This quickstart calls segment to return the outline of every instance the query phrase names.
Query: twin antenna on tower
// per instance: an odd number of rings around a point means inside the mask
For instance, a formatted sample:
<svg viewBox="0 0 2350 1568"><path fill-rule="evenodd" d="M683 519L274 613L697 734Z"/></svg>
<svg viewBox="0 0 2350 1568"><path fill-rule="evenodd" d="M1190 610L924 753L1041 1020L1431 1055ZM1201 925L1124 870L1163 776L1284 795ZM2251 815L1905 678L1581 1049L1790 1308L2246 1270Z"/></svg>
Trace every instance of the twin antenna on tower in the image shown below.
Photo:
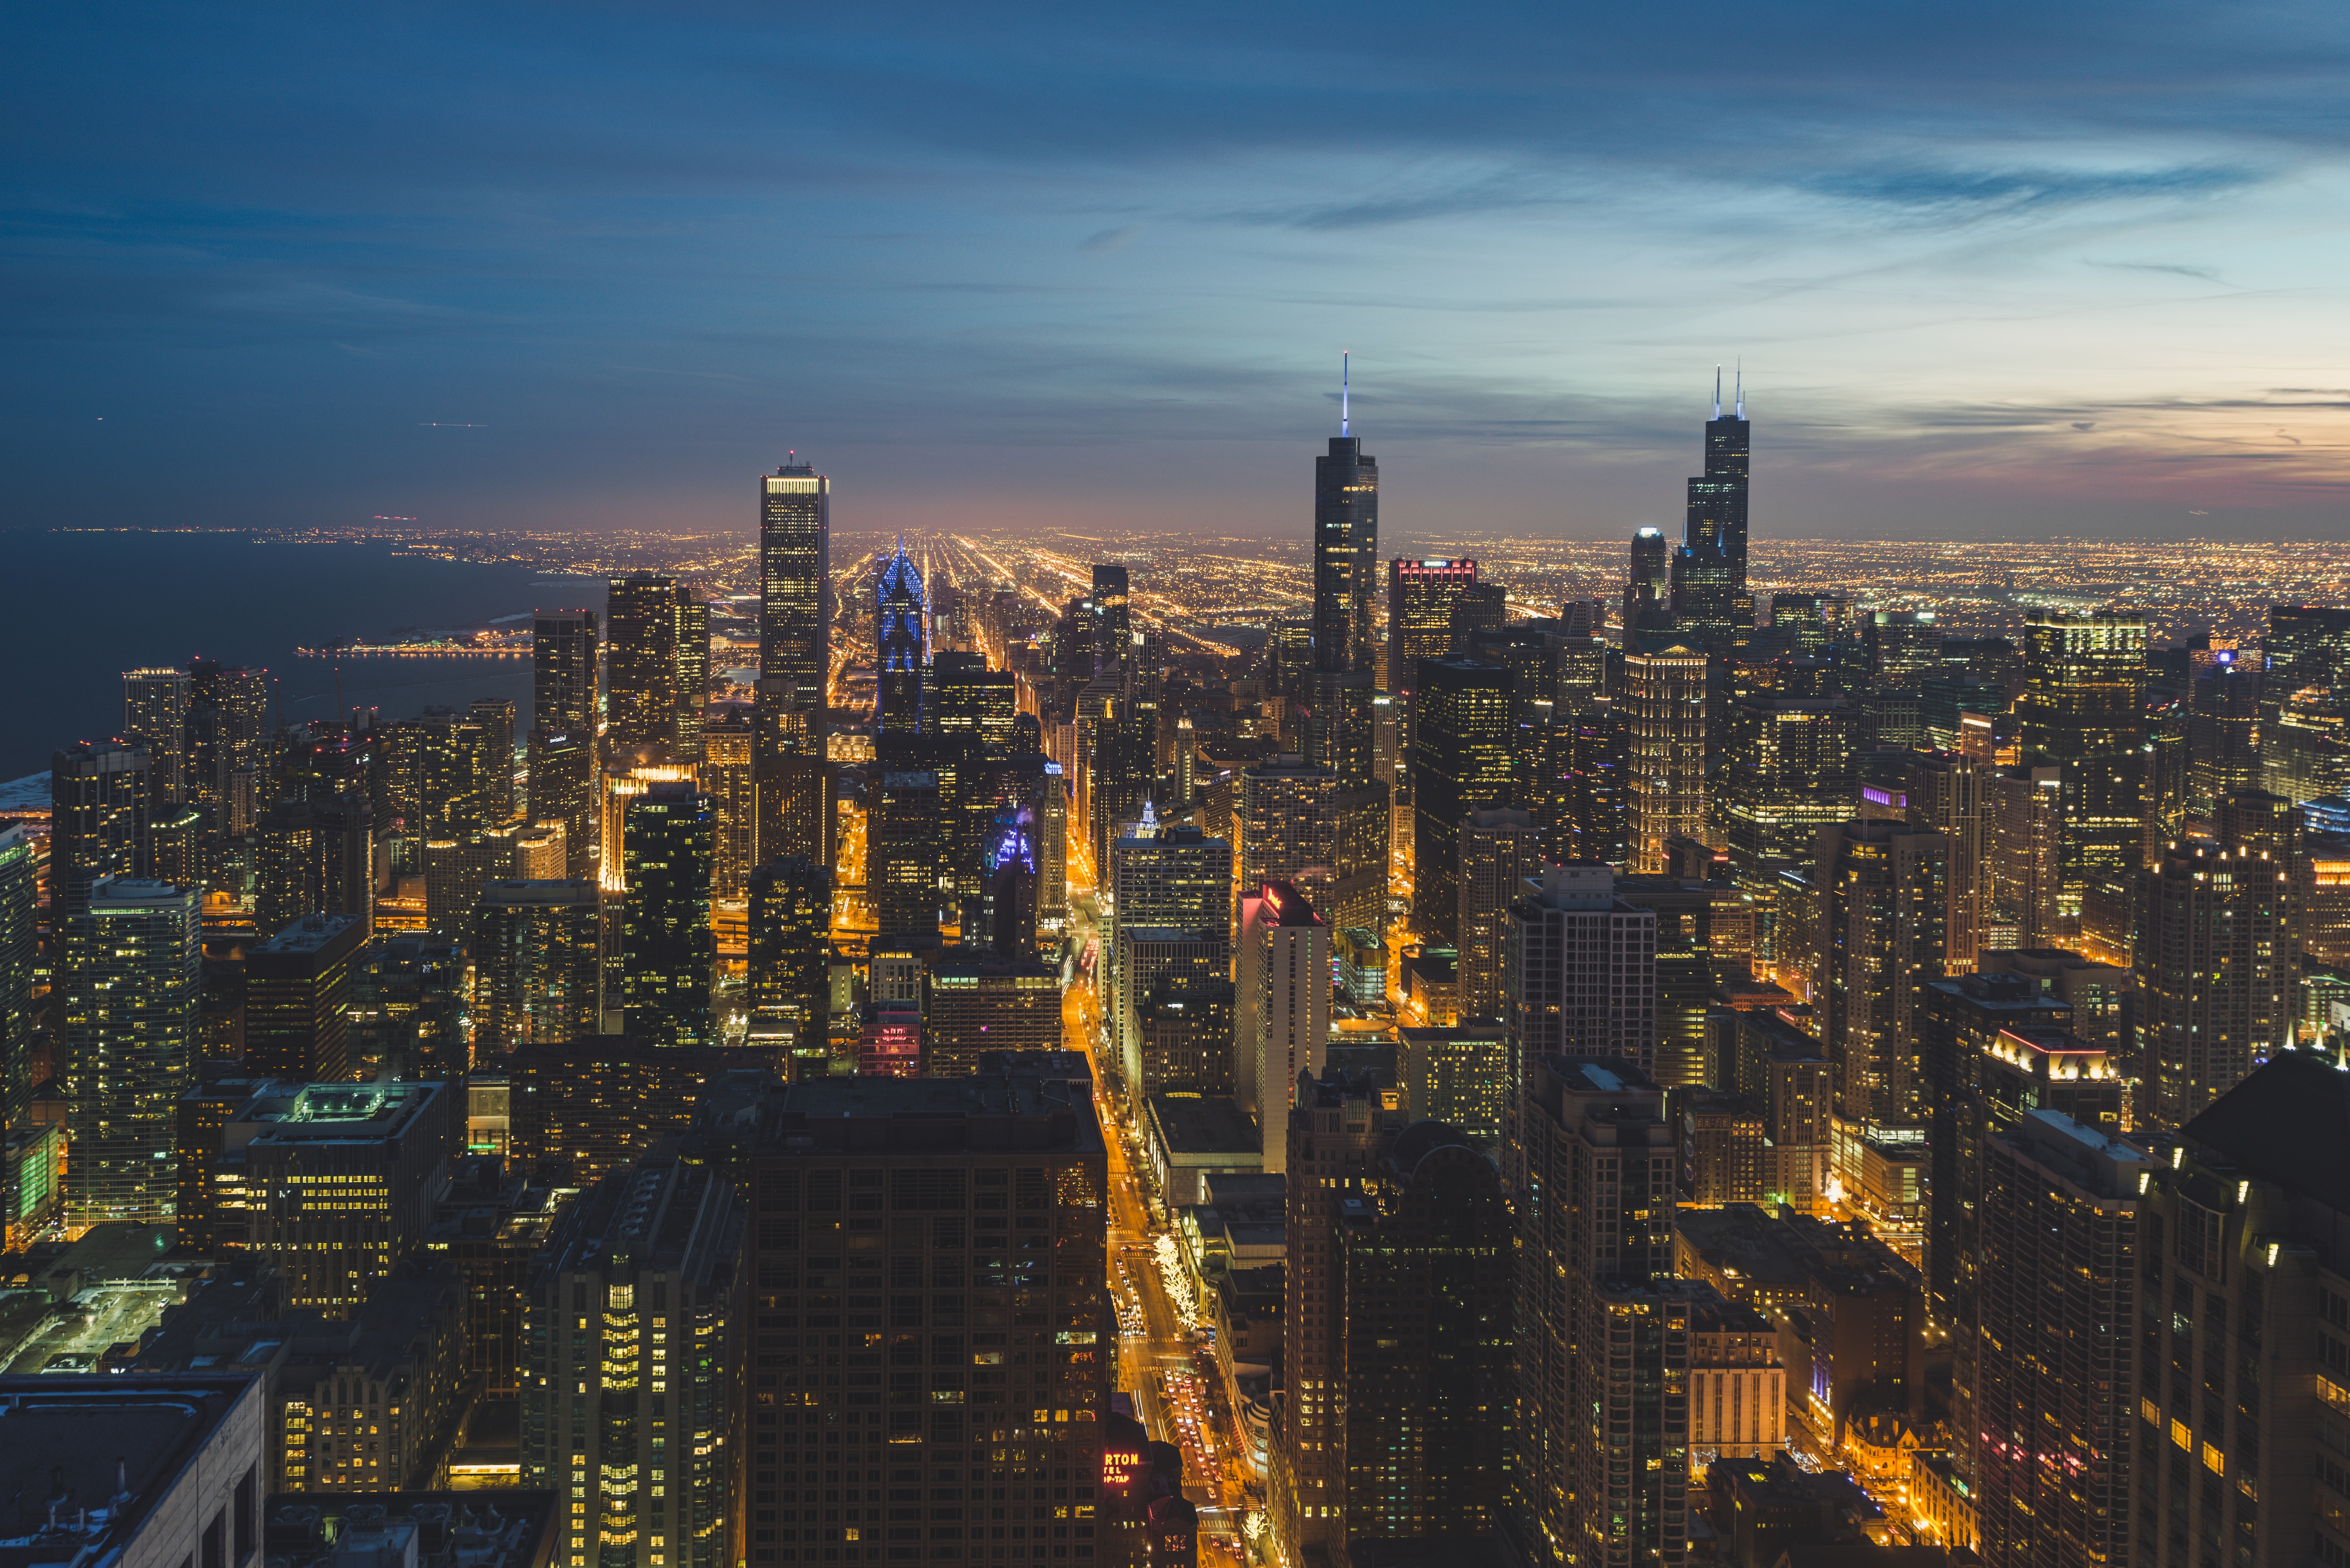
<svg viewBox="0 0 2350 1568"><path fill-rule="evenodd" d="M1743 420L1742 388L1742 359L1735 369L1733 385L1734 394L1734 417ZM1719 421L1721 417L1721 367L1717 363L1716 385L1713 400L1713 418Z"/></svg>

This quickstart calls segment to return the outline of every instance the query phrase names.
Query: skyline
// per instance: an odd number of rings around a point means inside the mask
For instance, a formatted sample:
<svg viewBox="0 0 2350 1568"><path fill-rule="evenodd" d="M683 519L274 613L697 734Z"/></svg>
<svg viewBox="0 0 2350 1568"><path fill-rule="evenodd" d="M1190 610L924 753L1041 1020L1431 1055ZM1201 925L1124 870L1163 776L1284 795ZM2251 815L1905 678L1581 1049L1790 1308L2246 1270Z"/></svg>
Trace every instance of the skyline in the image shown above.
<svg viewBox="0 0 2350 1568"><path fill-rule="evenodd" d="M1758 28L1724 6L1679 25L1638 16L1410 18L1352 11L1133 18L1034 7L1004 25L916 6L775 23L721 5L687 12L411 9L387 17L51 16L16 55L7 278L23 374L8 397L14 519L44 526L151 520L152 492L106 476L165 467L177 516L214 525L344 525L390 514L440 527L743 527L745 482L796 447L843 484L844 527L1121 524L1274 535L1305 528L1305 446L1337 431L1340 353L1352 355L1354 432L1381 462L1391 531L1485 529L1602 539L1674 524L1714 365L1742 366L1755 433L1756 536L2342 535L2345 306L2331 265L2346 168L2329 96L2346 43L2339 16L2312 8L1981 10L1952 17L1795 7Z"/></svg>

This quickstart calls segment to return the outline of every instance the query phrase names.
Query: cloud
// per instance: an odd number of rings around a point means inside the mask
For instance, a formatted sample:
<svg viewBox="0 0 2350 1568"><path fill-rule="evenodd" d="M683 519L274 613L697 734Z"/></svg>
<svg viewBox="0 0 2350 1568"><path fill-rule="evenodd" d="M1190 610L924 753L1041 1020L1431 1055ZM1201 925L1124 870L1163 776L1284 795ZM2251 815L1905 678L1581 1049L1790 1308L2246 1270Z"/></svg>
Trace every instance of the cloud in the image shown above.
<svg viewBox="0 0 2350 1568"><path fill-rule="evenodd" d="M1143 225L1137 223L1098 231L1079 243L1078 251L1090 254L1106 254L1121 250L1132 243L1143 231Z"/></svg>

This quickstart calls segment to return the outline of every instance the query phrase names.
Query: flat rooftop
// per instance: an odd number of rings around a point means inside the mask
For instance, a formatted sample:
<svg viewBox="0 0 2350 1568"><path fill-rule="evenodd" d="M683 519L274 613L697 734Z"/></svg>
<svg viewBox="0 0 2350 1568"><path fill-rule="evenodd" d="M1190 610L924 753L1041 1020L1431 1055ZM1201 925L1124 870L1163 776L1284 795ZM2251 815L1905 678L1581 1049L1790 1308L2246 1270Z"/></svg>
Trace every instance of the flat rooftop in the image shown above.
<svg viewBox="0 0 2350 1568"><path fill-rule="evenodd" d="M1152 1121L1170 1158L1262 1155L1262 1140L1256 1123L1229 1096L1194 1096L1155 1094L1148 1098Z"/></svg>

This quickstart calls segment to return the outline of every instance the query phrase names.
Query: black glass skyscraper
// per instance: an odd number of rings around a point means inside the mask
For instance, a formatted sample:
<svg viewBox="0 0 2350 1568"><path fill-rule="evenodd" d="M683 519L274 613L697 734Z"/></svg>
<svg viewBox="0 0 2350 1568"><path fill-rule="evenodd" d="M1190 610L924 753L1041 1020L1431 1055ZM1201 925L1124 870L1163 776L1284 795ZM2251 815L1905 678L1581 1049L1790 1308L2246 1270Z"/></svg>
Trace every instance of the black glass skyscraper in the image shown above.
<svg viewBox="0 0 2350 1568"><path fill-rule="evenodd" d="M1133 665L1128 573L1124 566L1096 563L1092 567L1093 590L1092 602L1100 626L1095 639L1096 674L1115 674L1122 680Z"/></svg>
<svg viewBox="0 0 2350 1568"><path fill-rule="evenodd" d="M1723 416L1718 372L1713 417L1706 425L1704 473L1689 479L1685 545L1693 550L1705 546L1718 550L1731 568L1733 591L1742 592L1747 587L1750 423L1743 415L1742 387L1737 389L1731 415Z"/></svg>
<svg viewBox="0 0 2350 1568"><path fill-rule="evenodd" d="M881 568L876 580L877 727L881 732L912 734L920 731L925 638L925 596L920 574L899 543L898 550Z"/></svg>
<svg viewBox="0 0 2350 1568"><path fill-rule="evenodd" d="M1378 571L1378 474L1376 458L1362 453L1360 440L1345 433L1347 422L1342 414L1342 435L1330 439L1328 453L1315 459L1315 598L1314 616L1315 669L1326 672L1375 671L1371 608Z"/></svg>
<svg viewBox="0 0 2350 1568"><path fill-rule="evenodd" d="M791 707L807 716L806 727L813 752L821 755L829 670L830 590L828 537L829 479L805 463L785 465L762 479L760 669L764 680L788 681Z"/></svg>

